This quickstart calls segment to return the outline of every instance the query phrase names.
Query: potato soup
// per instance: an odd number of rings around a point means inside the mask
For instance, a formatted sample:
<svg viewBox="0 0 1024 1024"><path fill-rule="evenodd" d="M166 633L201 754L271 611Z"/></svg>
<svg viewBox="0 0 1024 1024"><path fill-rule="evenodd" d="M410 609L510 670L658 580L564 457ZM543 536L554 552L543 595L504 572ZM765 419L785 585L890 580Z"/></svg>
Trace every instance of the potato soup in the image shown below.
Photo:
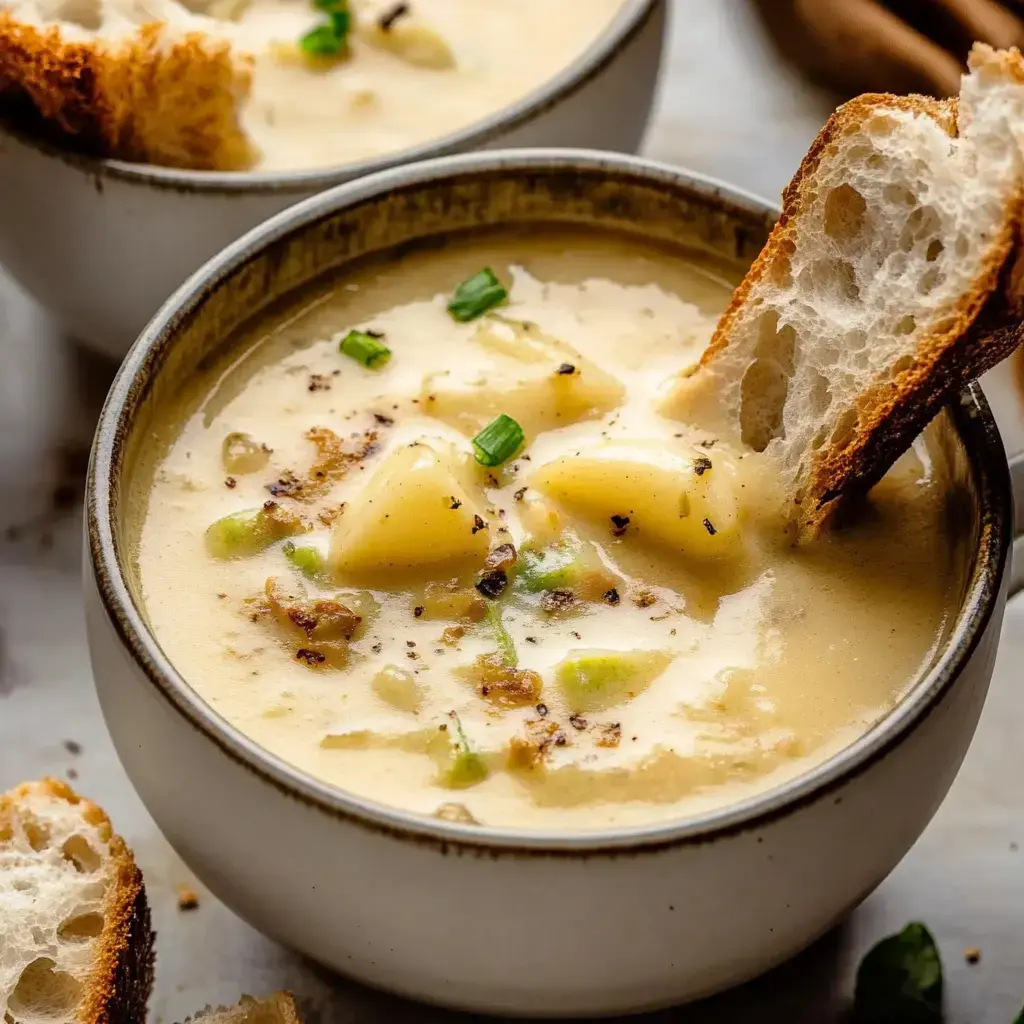
<svg viewBox="0 0 1024 1024"><path fill-rule="evenodd" d="M945 490L922 439L858 508L818 542L794 548L782 521L770 465L698 424L661 416L658 401L673 377L700 355L733 287L707 264L615 236L546 232L453 237L429 250L365 264L251 328L222 366L183 395L179 422L168 425L137 552L146 615L167 657L216 712L275 755L348 792L416 813L487 826L585 830L676 819L738 800L801 773L853 740L893 706L935 651L952 601L953 573L943 518Z"/></svg>

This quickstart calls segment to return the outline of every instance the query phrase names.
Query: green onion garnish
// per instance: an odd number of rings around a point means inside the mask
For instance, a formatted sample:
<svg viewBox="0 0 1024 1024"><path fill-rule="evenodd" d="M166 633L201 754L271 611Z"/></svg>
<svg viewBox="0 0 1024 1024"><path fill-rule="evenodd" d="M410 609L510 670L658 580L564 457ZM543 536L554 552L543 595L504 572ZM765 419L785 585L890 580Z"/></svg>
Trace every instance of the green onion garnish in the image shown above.
<svg viewBox="0 0 1024 1024"><path fill-rule="evenodd" d="M316 57L332 57L342 55L347 51L349 34L352 27L352 17L348 5L348 0L313 0L313 7L328 14L329 21L316 26L300 38L300 48L308 55Z"/></svg>
<svg viewBox="0 0 1024 1024"><path fill-rule="evenodd" d="M342 353L354 359L369 368L376 368L383 367L389 360L391 356L391 350L372 334L352 329L340 342L339 348Z"/></svg>
<svg viewBox="0 0 1024 1024"><path fill-rule="evenodd" d="M502 464L514 455L523 443L524 433L520 425L514 419L502 413L481 430L472 440L475 457L482 465L493 467Z"/></svg>
<svg viewBox="0 0 1024 1024"><path fill-rule="evenodd" d="M304 575L308 578L315 579L323 575L325 571L325 563L322 553L316 548L312 546L297 546L289 540L283 547L283 552L288 560Z"/></svg>
<svg viewBox="0 0 1024 1024"><path fill-rule="evenodd" d="M468 322L477 318L490 309L500 305L507 297L507 291L490 268L485 268L460 284L446 307L451 315L457 322Z"/></svg>
<svg viewBox="0 0 1024 1024"><path fill-rule="evenodd" d="M512 636L504 625L500 605L493 603L488 605L486 616L488 623L491 627L498 645L503 663L509 667L514 668L518 667L518 654Z"/></svg>

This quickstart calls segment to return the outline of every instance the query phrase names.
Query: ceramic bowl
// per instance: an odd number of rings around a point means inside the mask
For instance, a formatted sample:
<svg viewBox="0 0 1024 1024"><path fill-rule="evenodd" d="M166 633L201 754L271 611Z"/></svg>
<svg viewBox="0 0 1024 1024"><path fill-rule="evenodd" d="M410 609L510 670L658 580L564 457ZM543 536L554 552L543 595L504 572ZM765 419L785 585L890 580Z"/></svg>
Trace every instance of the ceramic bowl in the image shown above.
<svg viewBox="0 0 1024 1024"><path fill-rule="evenodd" d="M288 206L338 184L387 167L444 154L516 146L573 146L633 153L639 148L651 112L665 37L667 0L626 0L618 17L589 49L558 76L520 102L450 136L374 160L322 170L288 173L229 173L191 172L75 156L8 129L0 131L0 261L28 293L49 310L68 333L92 348L120 359L164 300L197 267L249 229Z"/></svg>
<svg viewBox="0 0 1024 1024"><path fill-rule="evenodd" d="M729 262L738 277L760 249L777 215L769 204L692 174L632 158L573 151L540 150L452 157L388 171L346 185L294 207L249 234L196 273L159 312L125 360L106 404L96 439L87 494L86 602L90 648L100 702L124 767L162 831L202 882L257 928L311 957L370 984L432 1002L486 1013L570 1016L637 1011L702 997L766 971L822 935L879 884L918 838L948 790L975 730L990 679L1006 597L1013 525L1010 476L1000 437L979 387L967 387L930 427L950 486L951 527L960 588L941 644L897 707L842 752L795 780L751 799L690 819L599 833L525 832L444 822L376 804L316 781L258 747L206 705L164 655L148 626L133 555L155 460L151 433L187 380L241 326L265 306L364 255L413 246L439 234L491 225L586 225L676 244Z"/></svg>

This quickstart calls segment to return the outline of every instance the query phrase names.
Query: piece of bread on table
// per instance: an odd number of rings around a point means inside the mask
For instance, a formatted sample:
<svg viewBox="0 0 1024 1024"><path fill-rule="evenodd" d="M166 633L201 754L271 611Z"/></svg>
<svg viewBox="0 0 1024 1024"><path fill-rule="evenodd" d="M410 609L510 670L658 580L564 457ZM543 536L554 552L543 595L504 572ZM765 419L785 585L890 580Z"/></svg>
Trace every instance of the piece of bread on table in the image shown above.
<svg viewBox="0 0 1024 1024"><path fill-rule="evenodd" d="M52 779L28 783L0 796L0 1019L7 1024L139 1024L144 1020L153 978L153 935L142 877L129 850L99 806L77 796L67 785Z"/></svg>
<svg viewBox="0 0 1024 1024"><path fill-rule="evenodd" d="M800 535L813 536L840 498L867 491L886 471L957 389L1007 356L1020 340L1020 322L1008 326L1002 289L1009 279L1021 225L1024 177L1015 131L1024 130L1024 61L1018 51L973 50L958 102L883 95L865 95L839 108L816 139L783 196L783 212L764 249L743 280L700 361L676 381L660 407L666 415L714 427L775 461Z"/></svg>
<svg viewBox="0 0 1024 1024"><path fill-rule="evenodd" d="M240 123L239 110L251 87L251 58L235 54L229 44L201 31L188 31L165 20L127 26L119 20L120 31L108 38L74 30L74 25L36 24L21 8L35 9L33 0L23 0L0 11L0 116L17 129L89 155L188 169L233 171L247 169L257 156ZM123 12L105 9L105 0L96 0L97 11L114 19ZM180 20L186 23L190 15L181 8Z"/></svg>
<svg viewBox="0 0 1024 1024"><path fill-rule="evenodd" d="M255 999L249 996L243 996L239 1004L230 1008L221 1007L216 1009L210 1008L188 1019L184 1024L302 1024L297 1012L292 995L287 992L278 992L264 999Z"/></svg>

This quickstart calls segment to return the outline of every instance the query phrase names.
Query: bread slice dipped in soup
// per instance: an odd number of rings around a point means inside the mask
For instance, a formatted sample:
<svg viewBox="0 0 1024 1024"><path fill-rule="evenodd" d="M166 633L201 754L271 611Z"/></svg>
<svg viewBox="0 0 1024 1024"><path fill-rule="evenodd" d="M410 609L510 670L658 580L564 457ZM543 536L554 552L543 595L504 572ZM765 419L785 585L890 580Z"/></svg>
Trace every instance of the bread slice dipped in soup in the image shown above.
<svg viewBox="0 0 1024 1024"><path fill-rule="evenodd" d="M810 544L797 545L768 456L674 413L677 374L703 351L736 283L715 264L611 234L510 232L453 237L443 246L360 266L294 306L257 321L222 364L186 391L153 482L138 554L146 611L157 639L177 668L214 710L275 755L347 791L416 813L493 826L586 830L679 818L742 798L804 771L860 735L898 700L940 641L955 584L945 519L947 484L924 437L841 523Z"/></svg>

